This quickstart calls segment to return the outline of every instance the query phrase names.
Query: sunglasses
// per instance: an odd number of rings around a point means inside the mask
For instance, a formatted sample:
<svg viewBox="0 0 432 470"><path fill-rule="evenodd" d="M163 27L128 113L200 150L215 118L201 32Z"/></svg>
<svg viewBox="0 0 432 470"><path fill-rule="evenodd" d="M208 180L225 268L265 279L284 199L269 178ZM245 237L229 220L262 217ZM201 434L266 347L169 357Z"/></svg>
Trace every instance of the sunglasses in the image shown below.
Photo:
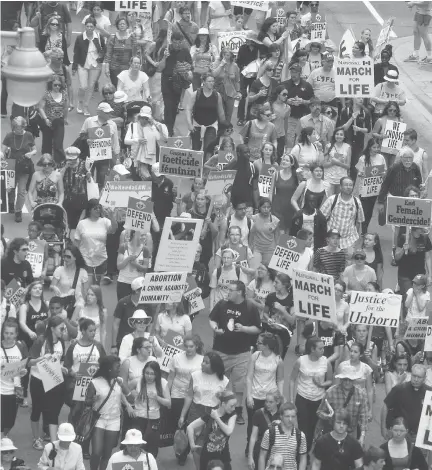
<svg viewBox="0 0 432 470"><path fill-rule="evenodd" d="M148 319L133 319L133 321L134 323L139 325L146 324L148 323Z"/></svg>
<svg viewBox="0 0 432 470"><path fill-rule="evenodd" d="M54 165L51 163L42 163L41 166L44 167L49 167Z"/></svg>
<svg viewBox="0 0 432 470"><path fill-rule="evenodd" d="M50 23L51 26L59 26L59 23Z"/></svg>
<svg viewBox="0 0 432 470"><path fill-rule="evenodd" d="M288 93L281 93L281 96L288 96Z"/></svg>
<svg viewBox="0 0 432 470"><path fill-rule="evenodd" d="M332 115L332 111L326 111L325 114L328 115Z"/></svg>
<svg viewBox="0 0 432 470"><path fill-rule="evenodd" d="M2 449L1 453L5 455L10 454L14 454L15 451L13 450L9 450L3 451Z"/></svg>
<svg viewBox="0 0 432 470"><path fill-rule="evenodd" d="M72 256L70 255L64 255L63 258L66 259L72 259Z"/></svg>
<svg viewBox="0 0 432 470"><path fill-rule="evenodd" d="M354 259L357 260L364 260L367 259L363 256L355 256Z"/></svg>
<svg viewBox="0 0 432 470"><path fill-rule="evenodd" d="M273 116L272 115L270 112L270 114L266 113L265 112L264 116L269 117Z"/></svg>
<svg viewBox="0 0 432 470"><path fill-rule="evenodd" d="M55 83L54 82L53 87L61 87L61 84L59 83Z"/></svg>

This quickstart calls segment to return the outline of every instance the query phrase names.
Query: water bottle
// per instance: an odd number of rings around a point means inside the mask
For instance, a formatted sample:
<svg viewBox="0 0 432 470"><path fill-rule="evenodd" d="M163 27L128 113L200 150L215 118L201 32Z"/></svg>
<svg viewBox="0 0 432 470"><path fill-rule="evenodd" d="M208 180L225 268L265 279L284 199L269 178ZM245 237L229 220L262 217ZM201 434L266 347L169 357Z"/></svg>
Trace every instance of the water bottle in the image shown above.
<svg viewBox="0 0 432 470"><path fill-rule="evenodd" d="M239 101L239 99L235 99L234 104L234 108L238 108L239 106L240 99Z"/></svg>

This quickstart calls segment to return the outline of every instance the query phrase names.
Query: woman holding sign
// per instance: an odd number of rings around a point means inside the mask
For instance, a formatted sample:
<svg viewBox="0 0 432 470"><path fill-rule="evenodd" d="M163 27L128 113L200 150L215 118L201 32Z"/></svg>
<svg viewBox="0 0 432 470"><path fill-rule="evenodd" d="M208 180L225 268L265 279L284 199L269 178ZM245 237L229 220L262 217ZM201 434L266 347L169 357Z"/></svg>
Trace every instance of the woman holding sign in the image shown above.
<svg viewBox="0 0 432 470"><path fill-rule="evenodd" d="M162 347L166 345L163 339L167 334L170 331L183 337L192 333L192 326L190 318L185 308L184 304L181 302L176 304L172 303L166 303L164 306L164 310L157 317L154 331L157 339Z"/></svg>
<svg viewBox="0 0 432 470"><path fill-rule="evenodd" d="M17 341L18 331L18 324L15 319L9 318L4 324L2 330L1 353L1 362L2 374L0 382L1 390L1 431L2 435L7 436L10 431L14 426L18 408L18 400L22 395L22 389L20 381L20 377L26 374L27 370L23 366L20 370L16 369L13 373L3 376L3 368L8 366L8 364L17 363L27 358L28 354L28 350L22 342Z"/></svg>
<svg viewBox="0 0 432 470"><path fill-rule="evenodd" d="M62 374L67 374L68 370L64 367L57 364L62 360L65 352L62 338L66 330L65 322L59 315L49 318L46 329L45 334L37 339L30 350L30 358L28 364L31 368L30 393L32 398L31 425L33 436L33 447L37 450L44 450L43 441L40 436L40 428L39 421L42 413L45 422L43 423L48 424L51 443L57 439L58 418L65 399L65 384ZM38 367L43 360L44 368ZM44 390L48 387L48 391Z"/></svg>

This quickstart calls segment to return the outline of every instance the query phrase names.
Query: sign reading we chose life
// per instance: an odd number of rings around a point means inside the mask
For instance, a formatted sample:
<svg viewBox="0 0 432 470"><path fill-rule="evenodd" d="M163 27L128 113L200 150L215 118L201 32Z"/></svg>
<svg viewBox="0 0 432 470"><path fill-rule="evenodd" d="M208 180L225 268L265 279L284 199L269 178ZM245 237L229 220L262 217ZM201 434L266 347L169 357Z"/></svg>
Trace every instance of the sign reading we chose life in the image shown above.
<svg viewBox="0 0 432 470"><path fill-rule="evenodd" d="M387 120L386 125L384 131L384 136L381 147L381 151L395 155L401 150L403 143L404 137L404 133L406 130L408 124L391 120Z"/></svg>

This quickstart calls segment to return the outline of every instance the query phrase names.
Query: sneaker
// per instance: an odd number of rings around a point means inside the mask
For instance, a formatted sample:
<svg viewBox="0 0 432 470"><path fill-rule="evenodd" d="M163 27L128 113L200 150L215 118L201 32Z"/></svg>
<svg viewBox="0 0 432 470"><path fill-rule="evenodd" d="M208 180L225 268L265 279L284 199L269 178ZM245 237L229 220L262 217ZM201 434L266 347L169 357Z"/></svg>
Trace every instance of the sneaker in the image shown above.
<svg viewBox="0 0 432 470"><path fill-rule="evenodd" d="M405 59L404 58L404 62L417 62L419 61L419 57L416 56L412 54L410 55Z"/></svg>
<svg viewBox="0 0 432 470"><path fill-rule="evenodd" d="M104 284L111 284L113 281L113 276L108 274L103 277Z"/></svg>
<svg viewBox="0 0 432 470"><path fill-rule="evenodd" d="M29 402L25 399L23 399L22 403L20 405L21 407L26 408L29 406L28 403Z"/></svg>
<svg viewBox="0 0 432 470"><path fill-rule="evenodd" d="M51 440L49 433L47 433L45 432L43 436L43 441L46 442L50 442Z"/></svg>
<svg viewBox="0 0 432 470"><path fill-rule="evenodd" d="M76 113L77 112L79 114L83 114L83 110L80 106L79 104L77 107Z"/></svg>
<svg viewBox="0 0 432 470"><path fill-rule="evenodd" d="M22 212L15 212L15 222L17 223L21 223L22 221Z"/></svg>
<svg viewBox="0 0 432 470"><path fill-rule="evenodd" d="M43 441L39 438L33 440L33 444L32 447L37 450L44 450L44 448Z"/></svg>
<svg viewBox="0 0 432 470"><path fill-rule="evenodd" d="M236 423L236 424L240 425L244 425L245 423L245 421L241 413L239 414L237 414Z"/></svg>
<svg viewBox="0 0 432 470"><path fill-rule="evenodd" d="M245 125L245 121L241 120L240 118L237 122L237 126L242 127Z"/></svg>
<svg viewBox="0 0 432 470"><path fill-rule="evenodd" d="M83 112L84 116L90 116L90 113L88 109L84 109L84 114Z"/></svg>
<svg viewBox="0 0 432 470"><path fill-rule="evenodd" d="M425 57L419 61L419 65L427 65L432 64L432 57L429 57L427 56Z"/></svg>

